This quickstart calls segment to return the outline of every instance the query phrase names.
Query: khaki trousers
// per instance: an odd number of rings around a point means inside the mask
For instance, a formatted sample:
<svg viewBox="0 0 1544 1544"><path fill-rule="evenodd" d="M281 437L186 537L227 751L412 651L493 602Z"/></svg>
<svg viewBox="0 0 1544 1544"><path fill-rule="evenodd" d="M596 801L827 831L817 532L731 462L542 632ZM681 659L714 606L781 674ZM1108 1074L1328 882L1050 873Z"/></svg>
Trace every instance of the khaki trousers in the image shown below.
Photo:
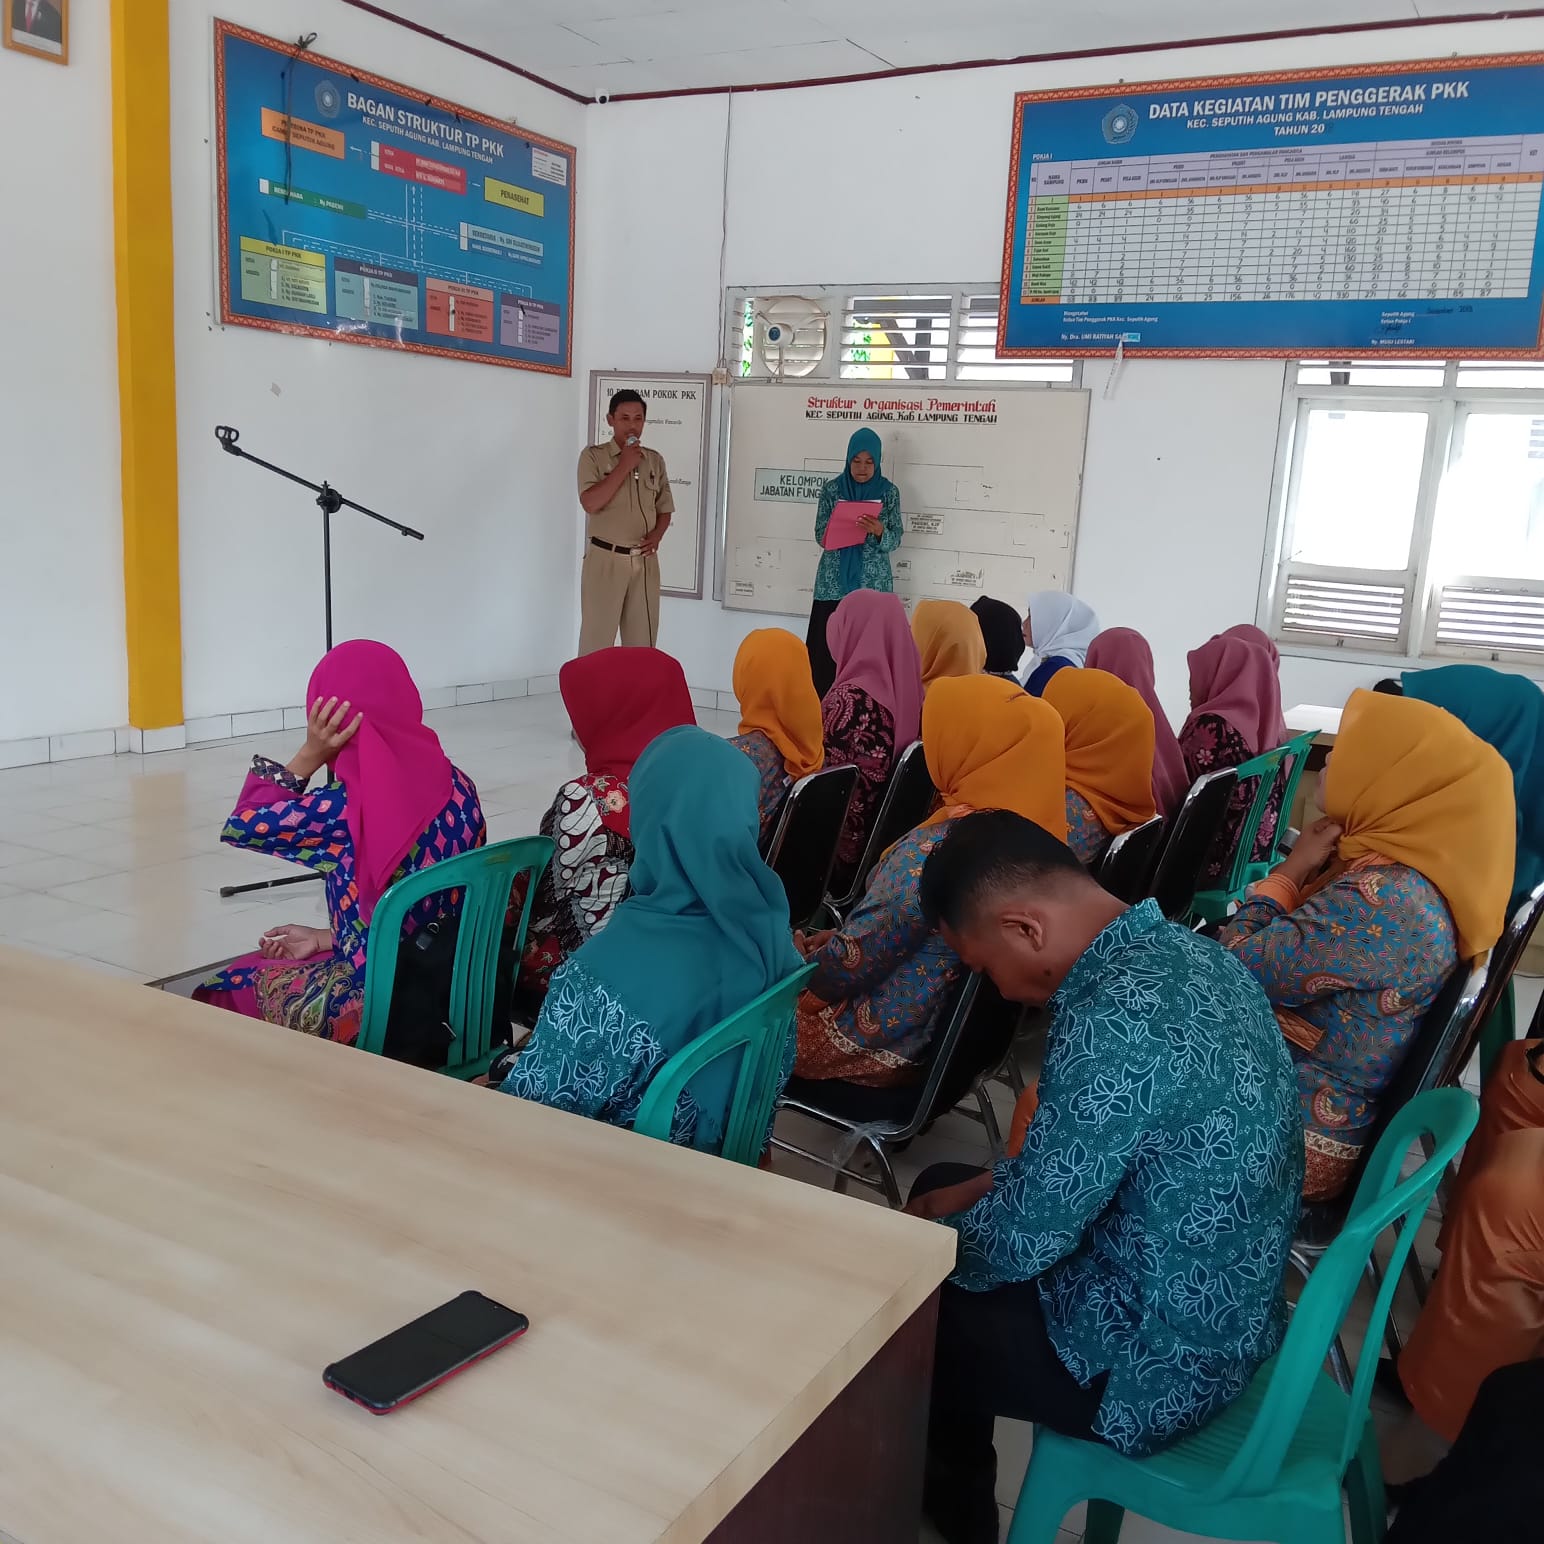
<svg viewBox="0 0 1544 1544"><path fill-rule="evenodd" d="M581 590L581 627L578 651L581 656L614 645L620 628L622 646L654 646L657 640L660 602L660 579L657 555L637 556L601 549L587 542L582 567Z"/></svg>

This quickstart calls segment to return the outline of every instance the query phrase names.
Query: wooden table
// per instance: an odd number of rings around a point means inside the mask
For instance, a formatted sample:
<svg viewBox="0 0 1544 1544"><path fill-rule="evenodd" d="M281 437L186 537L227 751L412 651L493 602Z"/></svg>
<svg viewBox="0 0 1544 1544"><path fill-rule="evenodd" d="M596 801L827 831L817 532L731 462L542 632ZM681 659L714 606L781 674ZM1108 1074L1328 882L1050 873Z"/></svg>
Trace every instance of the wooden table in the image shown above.
<svg viewBox="0 0 1544 1544"><path fill-rule="evenodd" d="M937 1286L952 1266L953 1234L882 1209L30 955L0 951L0 1536L21 1544L393 1544L397 1541L521 1544L833 1540L896 1544L915 1540ZM322 1387L322 1366L474 1286L530 1315L527 1337L392 1416L374 1417Z"/></svg>
<svg viewBox="0 0 1544 1544"><path fill-rule="evenodd" d="M1293 736L1312 731L1316 737L1309 749L1304 775L1299 781L1288 823L1301 831L1322 813L1317 804L1318 773L1326 763L1338 737L1343 709L1313 704L1300 704L1286 711L1283 716L1288 729Z"/></svg>

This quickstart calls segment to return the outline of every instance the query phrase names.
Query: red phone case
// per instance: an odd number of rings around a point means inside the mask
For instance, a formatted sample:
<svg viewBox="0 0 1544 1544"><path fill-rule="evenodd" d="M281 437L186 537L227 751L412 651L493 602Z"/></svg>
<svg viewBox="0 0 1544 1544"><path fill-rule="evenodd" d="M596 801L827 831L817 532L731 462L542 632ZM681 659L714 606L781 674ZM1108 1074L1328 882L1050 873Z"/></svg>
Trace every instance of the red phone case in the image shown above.
<svg viewBox="0 0 1544 1544"><path fill-rule="evenodd" d="M451 1368L432 1380L389 1404L377 1405L367 1401L334 1380L331 1367L323 1371L323 1380L325 1386L373 1414L382 1415L393 1412L410 1403L524 1335L530 1326L527 1322L506 1336Z"/></svg>

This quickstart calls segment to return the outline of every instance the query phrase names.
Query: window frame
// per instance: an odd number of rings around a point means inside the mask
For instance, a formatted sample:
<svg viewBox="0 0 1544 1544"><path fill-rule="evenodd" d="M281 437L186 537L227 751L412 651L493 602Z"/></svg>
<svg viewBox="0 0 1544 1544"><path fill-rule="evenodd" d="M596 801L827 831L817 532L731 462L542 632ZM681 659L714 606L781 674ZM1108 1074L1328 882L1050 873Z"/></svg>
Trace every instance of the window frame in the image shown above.
<svg viewBox="0 0 1544 1544"><path fill-rule="evenodd" d="M1285 654L1407 669L1444 662L1469 661L1525 668L1532 675L1544 673L1544 651L1437 643L1443 588L1468 586L1544 597L1544 581L1486 575L1446 574L1439 586L1432 572L1433 547L1443 483L1462 450L1462 429L1471 413L1500 411L1544 419L1544 370L1536 387L1458 385L1469 361L1444 362L1441 384L1375 385L1378 361L1329 362L1332 369L1373 377L1342 385L1299 383L1300 363L1289 366L1286 375L1271 496L1271 513L1256 618ZM1298 449L1309 412L1317 411L1424 411L1428 418L1408 564L1405 570L1369 570L1291 562L1293 513L1303 474ZM1398 638L1386 644L1363 637L1295 630L1284 635L1282 625L1290 579L1297 575L1402 586L1406 595ZM1389 368L1408 368L1420 362L1389 359Z"/></svg>

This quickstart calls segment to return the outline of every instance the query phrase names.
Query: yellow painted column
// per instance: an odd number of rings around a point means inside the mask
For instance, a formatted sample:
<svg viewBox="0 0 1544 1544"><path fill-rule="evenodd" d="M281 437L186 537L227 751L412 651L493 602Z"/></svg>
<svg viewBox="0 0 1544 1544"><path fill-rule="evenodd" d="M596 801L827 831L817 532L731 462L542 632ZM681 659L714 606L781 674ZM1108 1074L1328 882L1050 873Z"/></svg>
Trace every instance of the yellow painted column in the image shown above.
<svg viewBox="0 0 1544 1544"><path fill-rule="evenodd" d="M170 133L169 0L112 0L112 51L115 247L121 438L123 537L130 726L148 731L183 724Z"/></svg>

